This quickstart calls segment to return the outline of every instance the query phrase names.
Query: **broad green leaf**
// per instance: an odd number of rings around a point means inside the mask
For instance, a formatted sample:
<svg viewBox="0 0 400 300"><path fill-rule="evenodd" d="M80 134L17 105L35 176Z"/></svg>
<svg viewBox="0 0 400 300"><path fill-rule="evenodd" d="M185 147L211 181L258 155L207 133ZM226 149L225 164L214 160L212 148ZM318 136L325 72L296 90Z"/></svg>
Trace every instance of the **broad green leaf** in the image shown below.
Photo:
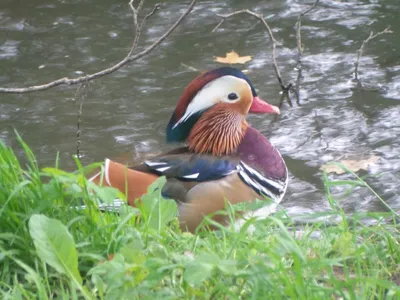
<svg viewBox="0 0 400 300"><path fill-rule="evenodd" d="M214 253L203 253L199 255L185 267L184 276L185 281L193 285L197 285L200 284L211 276L212 272L215 267L219 267L221 261L218 256ZM221 271L227 271L227 265L221 267Z"/></svg>
<svg viewBox="0 0 400 300"><path fill-rule="evenodd" d="M35 245L39 257L48 264L57 270L60 274L65 274L73 280L76 284L81 285L82 279L78 270L78 257L76 247L72 236L69 232L66 226L62 224L59 220L49 218L43 215L36 214L31 217L29 221L29 231Z"/></svg>
<svg viewBox="0 0 400 300"><path fill-rule="evenodd" d="M118 190L114 188L110 187L101 187L93 183L94 182L87 181L87 183L88 187L94 191L99 199L103 202L107 204L112 204L115 199L120 198L124 199L125 198L122 193Z"/></svg>
<svg viewBox="0 0 400 300"><path fill-rule="evenodd" d="M127 262L121 253L117 253L113 258L95 266L88 272L88 275L92 276L92 282L97 282L99 284L98 278L93 278L94 275L100 277L103 282L100 283L101 288L105 289L106 299L134 299L137 297L128 297L122 295L128 290L135 287L147 277L149 272L144 266Z"/></svg>
<svg viewBox="0 0 400 300"><path fill-rule="evenodd" d="M159 191L161 193L162 188L166 182L166 177L164 176L160 176L162 177L157 178L157 180L150 185L147 190L148 195L149 194L152 193L156 191Z"/></svg>
<svg viewBox="0 0 400 300"><path fill-rule="evenodd" d="M92 281L94 285L97 289L99 294L103 297L100 298L104 298L104 296L103 296L106 290L106 284L101 277L97 274L93 274L92 277Z"/></svg>
<svg viewBox="0 0 400 300"><path fill-rule="evenodd" d="M42 171L44 175L49 176L53 178L61 183L71 183L76 182L76 178L77 176L75 174L66 172L59 169L53 168L43 168Z"/></svg>
<svg viewBox="0 0 400 300"><path fill-rule="evenodd" d="M69 177L75 177L75 175L59 169L57 168L46 167L41 170L48 175L50 175L56 177L60 176Z"/></svg>
<svg viewBox="0 0 400 300"><path fill-rule="evenodd" d="M212 271L214 267L212 264L205 263L197 261L192 261L192 262L188 264L184 271L184 280L190 284L193 285L199 285L201 284L211 276Z"/></svg>
<svg viewBox="0 0 400 300"><path fill-rule="evenodd" d="M172 200L167 200L163 198L161 194L162 188L165 183L165 177L159 177L148 189L148 194L144 195L141 199L141 201L138 205L143 217L148 225L148 228L157 230L159 232L164 228L167 223L171 221L176 217L178 209L176 202Z"/></svg>
<svg viewBox="0 0 400 300"><path fill-rule="evenodd" d="M74 196L80 195L83 191L82 187L75 183L71 183L66 186L64 190L64 193L70 195L76 195Z"/></svg>
<svg viewBox="0 0 400 300"><path fill-rule="evenodd" d="M88 271L88 275L92 276L92 280L96 285L100 284L100 288L105 292L107 292L111 289L119 289L123 286L126 279L125 268L125 264L124 257L120 254L116 254L112 260L107 260L101 263L96 265Z"/></svg>
<svg viewBox="0 0 400 300"><path fill-rule="evenodd" d="M162 258L166 258L168 257L168 253L166 249L162 244L157 243L153 243L149 246L148 247L148 252L151 253L152 256Z"/></svg>
<svg viewBox="0 0 400 300"><path fill-rule="evenodd" d="M136 216L140 214L140 210L135 207L134 207L127 205L121 205L119 209L119 215L121 220L122 220L129 216L129 218L134 218L134 216Z"/></svg>
<svg viewBox="0 0 400 300"><path fill-rule="evenodd" d="M217 266L218 268L218 269L227 274L232 274L236 272L237 268L237 264L235 260L220 260Z"/></svg>
<svg viewBox="0 0 400 300"><path fill-rule="evenodd" d="M122 254L126 262L129 263L140 265L144 263L146 261L146 257L143 250L139 249L140 245L138 242L131 242L131 243L124 245L120 250L120 254Z"/></svg>
<svg viewBox="0 0 400 300"><path fill-rule="evenodd" d="M202 253L196 257L196 260L200 262L209 264L214 265L218 265L220 261L219 257L214 253Z"/></svg>

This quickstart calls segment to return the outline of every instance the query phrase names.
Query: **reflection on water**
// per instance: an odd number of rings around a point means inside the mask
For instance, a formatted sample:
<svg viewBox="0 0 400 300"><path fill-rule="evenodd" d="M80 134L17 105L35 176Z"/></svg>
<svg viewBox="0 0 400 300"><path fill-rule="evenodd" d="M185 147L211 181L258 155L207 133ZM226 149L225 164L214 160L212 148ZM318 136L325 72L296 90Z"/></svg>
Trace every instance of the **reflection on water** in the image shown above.
<svg viewBox="0 0 400 300"><path fill-rule="evenodd" d="M400 24L398 20L400 5L397 0L344 2L326 0L303 18L302 41L304 45L303 68L302 105L293 107L284 106L280 117L274 120L263 116L250 116L250 122L268 136L282 152L292 175L284 206L290 214L327 210L320 166L324 163L345 158L352 159L373 154L380 157L378 164L369 170L367 180L390 205L398 209L400 205L398 183L400 179L400 159L398 155L400 130L400 58ZM271 66L271 45L263 26L245 15L227 21L214 33L210 32L219 21L215 14L246 8L263 13L267 18L279 43L277 57L284 80L294 82L297 76L295 69L297 52L294 27L298 14L310 5L301 1L233 1L202 1L182 26L159 48L149 55L111 75L92 82L83 107L82 134L82 149L85 163L102 160L107 157L128 161L168 149L164 135L165 126L183 88L196 73L185 67L182 63L204 71L217 66L212 56L220 56L233 49L244 55L252 55L254 59L245 66L260 95L273 103L278 104L280 89ZM42 0L28 1L25 6L15 5L12 0L5 0L0 5L0 86L39 84L61 77L90 73L109 66L124 57L129 50L131 41L131 16L127 4L111 4L107 1L64 2L60 1L50 4ZM17 130L38 156L41 165L52 165L59 150L64 169L74 169L74 164L70 157L75 153L77 106L73 99L77 87L62 87L32 94L0 96L0 138L18 150L13 128ZM173 1L162 5L162 9L148 21L142 37L142 47L151 44L183 11L188 3ZM338 200L347 211L374 210L385 209L366 188L357 188L349 197ZM368 90L354 90L353 73L357 50L370 31L380 31L390 25L394 33L382 36L368 44L360 61L359 77Z"/></svg>

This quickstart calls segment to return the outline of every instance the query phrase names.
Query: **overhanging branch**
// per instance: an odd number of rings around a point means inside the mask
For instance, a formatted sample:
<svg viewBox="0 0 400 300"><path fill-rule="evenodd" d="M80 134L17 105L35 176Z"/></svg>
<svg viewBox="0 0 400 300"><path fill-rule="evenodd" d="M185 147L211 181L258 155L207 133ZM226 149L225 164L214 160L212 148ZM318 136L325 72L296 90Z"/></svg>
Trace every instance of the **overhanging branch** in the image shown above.
<svg viewBox="0 0 400 300"><path fill-rule="evenodd" d="M61 85L74 85L96 79L114 72L131 62L137 60L151 52L161 44L182 22L189 14L192 10L197 0L192 0L188 7L180 17L171 27L150 46L144 50L134 55L132 55L133 50L135 49L140 35L140 31L145 22L156 10L157 5L155 5L151 13L145 16L141 24L138 26L136 18L136 34L131 49L126 57L116 64L110 67L92 74L75 78L64 77L45 84L27 87L20 87L12 88L0 87L0 93L27 93L46 90Z"/></svg>

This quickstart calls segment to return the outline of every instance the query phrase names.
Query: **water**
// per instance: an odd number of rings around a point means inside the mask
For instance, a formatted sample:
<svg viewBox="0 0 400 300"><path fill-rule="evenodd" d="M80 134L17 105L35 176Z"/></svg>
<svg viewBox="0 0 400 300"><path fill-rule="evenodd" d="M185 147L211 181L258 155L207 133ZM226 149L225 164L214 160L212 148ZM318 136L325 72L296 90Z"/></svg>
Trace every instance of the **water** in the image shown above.
<svg viewBox="0 0 400 300"><path fill-rule="evenodd" d="M362 175L368 175L367 182L395 209L399 210L400 159L398 153L400 138L400 25L398 19L400 4L397 0L345 2L326 0L303 18L302 39L304 45L303 66L304 81L301 87L301 106L290 107L285 103L280 117L250 116L250 122L268 137L281 150L291 174L287 195L282 205L291 214L321 211L328 209L320 168L325 162L378 155L379 162ZM84 165L107 157L129 162L152 153L158 153L171 147L165 144L164 130L181 92L191 78L199 74L183 65L188 65L205 71L218 66L213 60L213 56L222 56L233 49L243 55L252 55L254 59L242 68L250 69L249 75L261 96L274 104L278 104L280 89L271 65L271 44L262 25L248 16L242 15L226 21L215 33L210 33L219 21L215 14L246 8L265 14L279 44L277 51L277 59L285 82L295 82L297 74L295 70L297 52L294 27L298 14L313 2L291 1L201 1L186 21L157 49L150 54L110 75L91 82L83 105L81 145ZM71 1L57 1L33 0L20 4L12 0L2 0L0 6L0 86L25 86L43 83L66 76L73 77L94 72L110 66L123 58L129 50L132 41L131 14L127 3L111 3L103 0ZM23 156L14 133L15 128L36 154L41 166L53 165L58 151L63 169L74 170L74 163L71 157L76 151L76 128L78 105L73 101L77 86L54 88L46 91L20 95L0 94L0 138ZM147 23L142 36L139 51L153 42L178 18L188 4L181 1L168 1ZM365 188L358 188L348 197L337 197L347 212L384 210L382 204ZM353 73L357 50L370 31L379 32L390 25L394 33L381 36L368 44L360 61L359 76L367 90L354 90ZM149 11L154 1L149 1L146 7Z"/></svg>

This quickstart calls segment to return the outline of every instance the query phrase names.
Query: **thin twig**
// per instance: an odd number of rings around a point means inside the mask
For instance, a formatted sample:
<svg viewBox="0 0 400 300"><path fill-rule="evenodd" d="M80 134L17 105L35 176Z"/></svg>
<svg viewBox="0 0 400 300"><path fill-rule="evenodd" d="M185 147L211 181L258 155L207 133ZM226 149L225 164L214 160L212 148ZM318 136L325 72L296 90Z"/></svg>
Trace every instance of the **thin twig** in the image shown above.
<svg viewBox="0 0 400 300"><path fill-rule="evenodd" d="M81 158L80 149L81 142L80 138L81 134L81 120L83 109L83 103L85 100L87 96L87 87L89 87L89 82L82 82L78 87L74 97L75 102L79 105L78 111L77 122L77 128L76 155L79 160Z"/></svg>
<svg viewBox="0 0 400 300"><path fill-rule="evenodd" d="M394 32L390 30L390 26L389 26L385 29L375 34L371 31L369 37L363 41L362 45L361 46L357 51L357 58L355 63L354 64L355 67L354 72L355 80L356 80L359 85L360 83L358 76L358 72L359 62L364 50L364 48L368 42L377 37L384 34L388 33L392 33Z"/></svg>
<svg viewBox="0 0 400 300"><path fill-rule="evenodd" d="M272 57L273 67L280 86L282 90L284 93L288 93L289 90L291 86L291 84L287 85L288 86L285 85L281 75L279 69L276 59L276 46L278 42L277 42L269 25L265 19L262 14L258 14L254 12L247 9L243 9L245 10L236 11L228 14L217 14L218 17L223 18L211 32L215 32L217 28L221 26L225 20L233 16L235 16L241 14L248 14L254 17L262 22L266 28L269 36L272 42Z"/></svg>
<svg viewBox="0 0 400 300"><path fill-rule="evenodd" d="M133 4L134 0L130 0L130 1L128 4L130 7L132 11L133 31L134 36L138 27L138 22L137 20L138 14L141 9L143 5L145 0L141 0L136 9Z"/></svg>
<svg viewBox="0 0 400 300"><path fill-rule="evenodd" d="M200 72L202 71L192 66L188 65L184 63L181 63L180 65L190 70L190 71L202 73Z"/></svg>
<svg viewBox="0 0 400 300"><path fill-rule="evenodd" d="M133 3L134 0L129 1L129 5L132 11L133 23L134 38L132 46L128 56L131 56L138 44L141 34L143 28L147 19L153 15L160 7L160 4L158 3L154 5L152 11L145 16L140 24L138 22L138 15L143 6L145 0L141 0L137 8L134 8Z"/></svg>
<svg viewBox="0 0 400 300"><path fill-rule="evenodd" d="M319 2L319 0L316 0L314 4L307 9L302 12L299 16L299 18L303 17L303 16L311 11L316 7Z"/></svg>
<svg viewBox="0 0 400 300"><path fill-rule="evenodd" d="M280 100L278 105L279 109L282 109L283 103L284 103L286 99L290 107L293 107L292 101L291 101L290 97L286 97L289 95L286 93L281 92L281 95Z"/></svg>
<svg viewBox="0 0 400 300"><path fill-rule="evenodd" d="M134 0L130 0L130 2L128 3L132 11L132 20L133 26L132 28L134 37L131 49L127 56L130 56L133 52L136 47L137 47L138 41L140 34L140 30L138 22L138 14L142 7L145 1L146 0L141 0L138 5L136 9L133 4Z"/></svg>
<svg viewBox="0 0 400 300"><path fill-rule="evenodd" d="M160 45L181 23L189 14L192 10L197 0L192 0L190 4L186 10L174 24L161 36L157 39L154 43L144 50L134 55L128 55L123 59L119 62L111 67L89 75L83 76L76 78L70 78L66 77L41 85L27 87L17 88L6 88L0 87L0 93L28 93L30 92L46 90L53 87L63 85L73 85L92 80L106 75L114 72L127 64L140 58L146 55L152 51Z"/></svg>
<svg viewBox="0 0 400 300"><path fill-rule="evenodd" d="M300 104L300 86L302 78L303 78L302 73L302 59L301 61L303 51L303 47L301 37L301 25L302 17L306 14L313 10L317 5L319 2L319 0L316 0L314 4L302 12L298 17L297 21L295 25L296 30L296 34L297 48L298 52L297 59L296 68L298 72L297 75L296 85L293 91L294 91L297 101L296 99L297 104Z"/></svg>
<svg viewBox="0 0 400 300"><path fill-rule="evenodd" d="M154 15L156 11L160 9L161 5L160 3L156 3L153 7L152 11L145 16L142 20L142 21L139 27L138 27L139 29L136 34L137 39L136 43L138 43L141 33L141 31L143 28L148 18L149 18L153 15Z"/></svg>

